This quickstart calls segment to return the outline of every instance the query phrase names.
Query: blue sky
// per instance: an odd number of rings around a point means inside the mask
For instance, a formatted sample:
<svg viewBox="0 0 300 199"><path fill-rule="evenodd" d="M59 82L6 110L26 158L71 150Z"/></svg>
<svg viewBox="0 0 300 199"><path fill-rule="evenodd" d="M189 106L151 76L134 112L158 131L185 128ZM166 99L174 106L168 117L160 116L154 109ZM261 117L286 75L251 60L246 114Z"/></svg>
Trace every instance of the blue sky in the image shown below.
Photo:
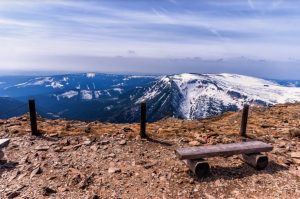
<svg viewBox="0 0 300 199"><path fill-rule="evenodd" d="M26 0L1 0L0 5L0 70L32 70L91 71L124 73L177 73L184 72L213 73L226 72L282 79L300 79L300 2L291 0L225 0L193 0L119 0L80 1L54 0L50 1Z"/></svg>

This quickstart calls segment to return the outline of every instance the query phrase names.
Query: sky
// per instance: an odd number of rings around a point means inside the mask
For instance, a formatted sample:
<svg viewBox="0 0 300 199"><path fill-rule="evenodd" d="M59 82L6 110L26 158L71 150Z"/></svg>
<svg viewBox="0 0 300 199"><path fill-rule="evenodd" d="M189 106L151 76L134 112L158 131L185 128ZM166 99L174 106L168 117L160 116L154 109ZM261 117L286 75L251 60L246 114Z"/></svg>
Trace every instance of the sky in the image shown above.
<svg viewBox="0 0 300 199"><path fill-rule="evenodd" d="M200 73L235 73L268 78L285 79L300 79L300 1L292 0L177 0L101 0L97 1L63 0L0 0L0 73L7 71L79 71L121 73L161 74L170 74L187 72Z"/></svg>

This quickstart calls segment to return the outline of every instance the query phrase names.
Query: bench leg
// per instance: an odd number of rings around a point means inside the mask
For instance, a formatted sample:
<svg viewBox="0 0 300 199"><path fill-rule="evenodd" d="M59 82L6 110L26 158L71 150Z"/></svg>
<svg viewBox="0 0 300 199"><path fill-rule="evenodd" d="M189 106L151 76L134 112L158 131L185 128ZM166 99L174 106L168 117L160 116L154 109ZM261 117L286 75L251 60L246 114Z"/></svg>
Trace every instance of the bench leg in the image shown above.
<svg viewBox="0 0 300 199"><path fill-rule="evenodd" d="M185 162L186 164L189 168L196 176L200 178L205 176L209 173L210 169L209 165L207 161L203 159L198 159L196 160L186 160Z"/></svg>
<svg viewBox="0 0 300 199"><path fill-rule="evenodd" d="M0 150L0 161L4 156L4 152Z"/></svg>
<svg viewBox="0 0 300 199"><path fill-rule="evenodd" d="M267 156L260 153L256 153L254 154L244 154L240 155L240 158L245 162L251 166L258 170L262 170L266 168L268 164L268 158Z"/></svg>

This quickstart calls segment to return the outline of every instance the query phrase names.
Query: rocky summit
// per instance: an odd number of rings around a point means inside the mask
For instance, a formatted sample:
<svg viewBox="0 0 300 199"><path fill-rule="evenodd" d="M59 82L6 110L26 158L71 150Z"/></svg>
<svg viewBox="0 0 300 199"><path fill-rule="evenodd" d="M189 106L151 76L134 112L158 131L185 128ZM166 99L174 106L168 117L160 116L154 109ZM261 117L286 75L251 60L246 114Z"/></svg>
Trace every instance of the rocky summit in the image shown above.
<svg viewBox="0 0 300 199"><path fill-rule="evenodd" d="M183 146L198 146L225 143L241 142L239 131L241 119L241 112L229 112L214 118L198 120L182 120L170 118L147 124L147 133L151 139L139 139L139 123L121 124L64 120L60 119L54 120L38 117L38 128L42 135L37 137L31 135L28 114L0 121L0 138L10 138L10 144L3 151L5 155L0 162L0 198L166 198L206 198L210 199L219 198L300 198L300 104L280 104L269 108L251 107L249 117L247 134L250 139L260 140L270 144L274 147L273 151L267 154L270 160L268 167L264 170L258 171L244 163L236 156L210 158L211 173L207 177L199 179L190 172L184 163L176 158L174 150Z"/></svg>

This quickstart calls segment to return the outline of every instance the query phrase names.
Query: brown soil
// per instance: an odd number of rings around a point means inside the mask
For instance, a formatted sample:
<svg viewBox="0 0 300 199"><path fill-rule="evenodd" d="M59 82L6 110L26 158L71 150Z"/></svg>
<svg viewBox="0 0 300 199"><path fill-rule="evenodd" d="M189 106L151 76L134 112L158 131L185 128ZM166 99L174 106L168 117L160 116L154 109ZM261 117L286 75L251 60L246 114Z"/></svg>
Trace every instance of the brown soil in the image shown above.
<svg viewBox="0 0 300 199"><path fill-rule="evenodd" d="M257 171L244 163L235 156L210 158L211 173L207 178L198 179L189 171L184 163L176 158L174 151L177 147L187 146L206 145L222 143L240 142L239 132L241 113L227 113L219 117L203 120L186 121L169 118L147 125L147 133L153 140L140 140L139 135L139 124L117 124L94 122L88 123L76 121L38 119L38 126L43 135L39 137L30 136L29 120L27 115L6 120L0 120L0 138L10 138L11 142L5 150L5 157L0 163L0 198L91 198L217 198L300 198L300 157L298 157L300 150L300 104L286 104L267 108L252 107L249 115L248 136L253 139L260 140L270 143L274 146L274 150L268 154L270 161L269 165L264 171Z"/></svg>

